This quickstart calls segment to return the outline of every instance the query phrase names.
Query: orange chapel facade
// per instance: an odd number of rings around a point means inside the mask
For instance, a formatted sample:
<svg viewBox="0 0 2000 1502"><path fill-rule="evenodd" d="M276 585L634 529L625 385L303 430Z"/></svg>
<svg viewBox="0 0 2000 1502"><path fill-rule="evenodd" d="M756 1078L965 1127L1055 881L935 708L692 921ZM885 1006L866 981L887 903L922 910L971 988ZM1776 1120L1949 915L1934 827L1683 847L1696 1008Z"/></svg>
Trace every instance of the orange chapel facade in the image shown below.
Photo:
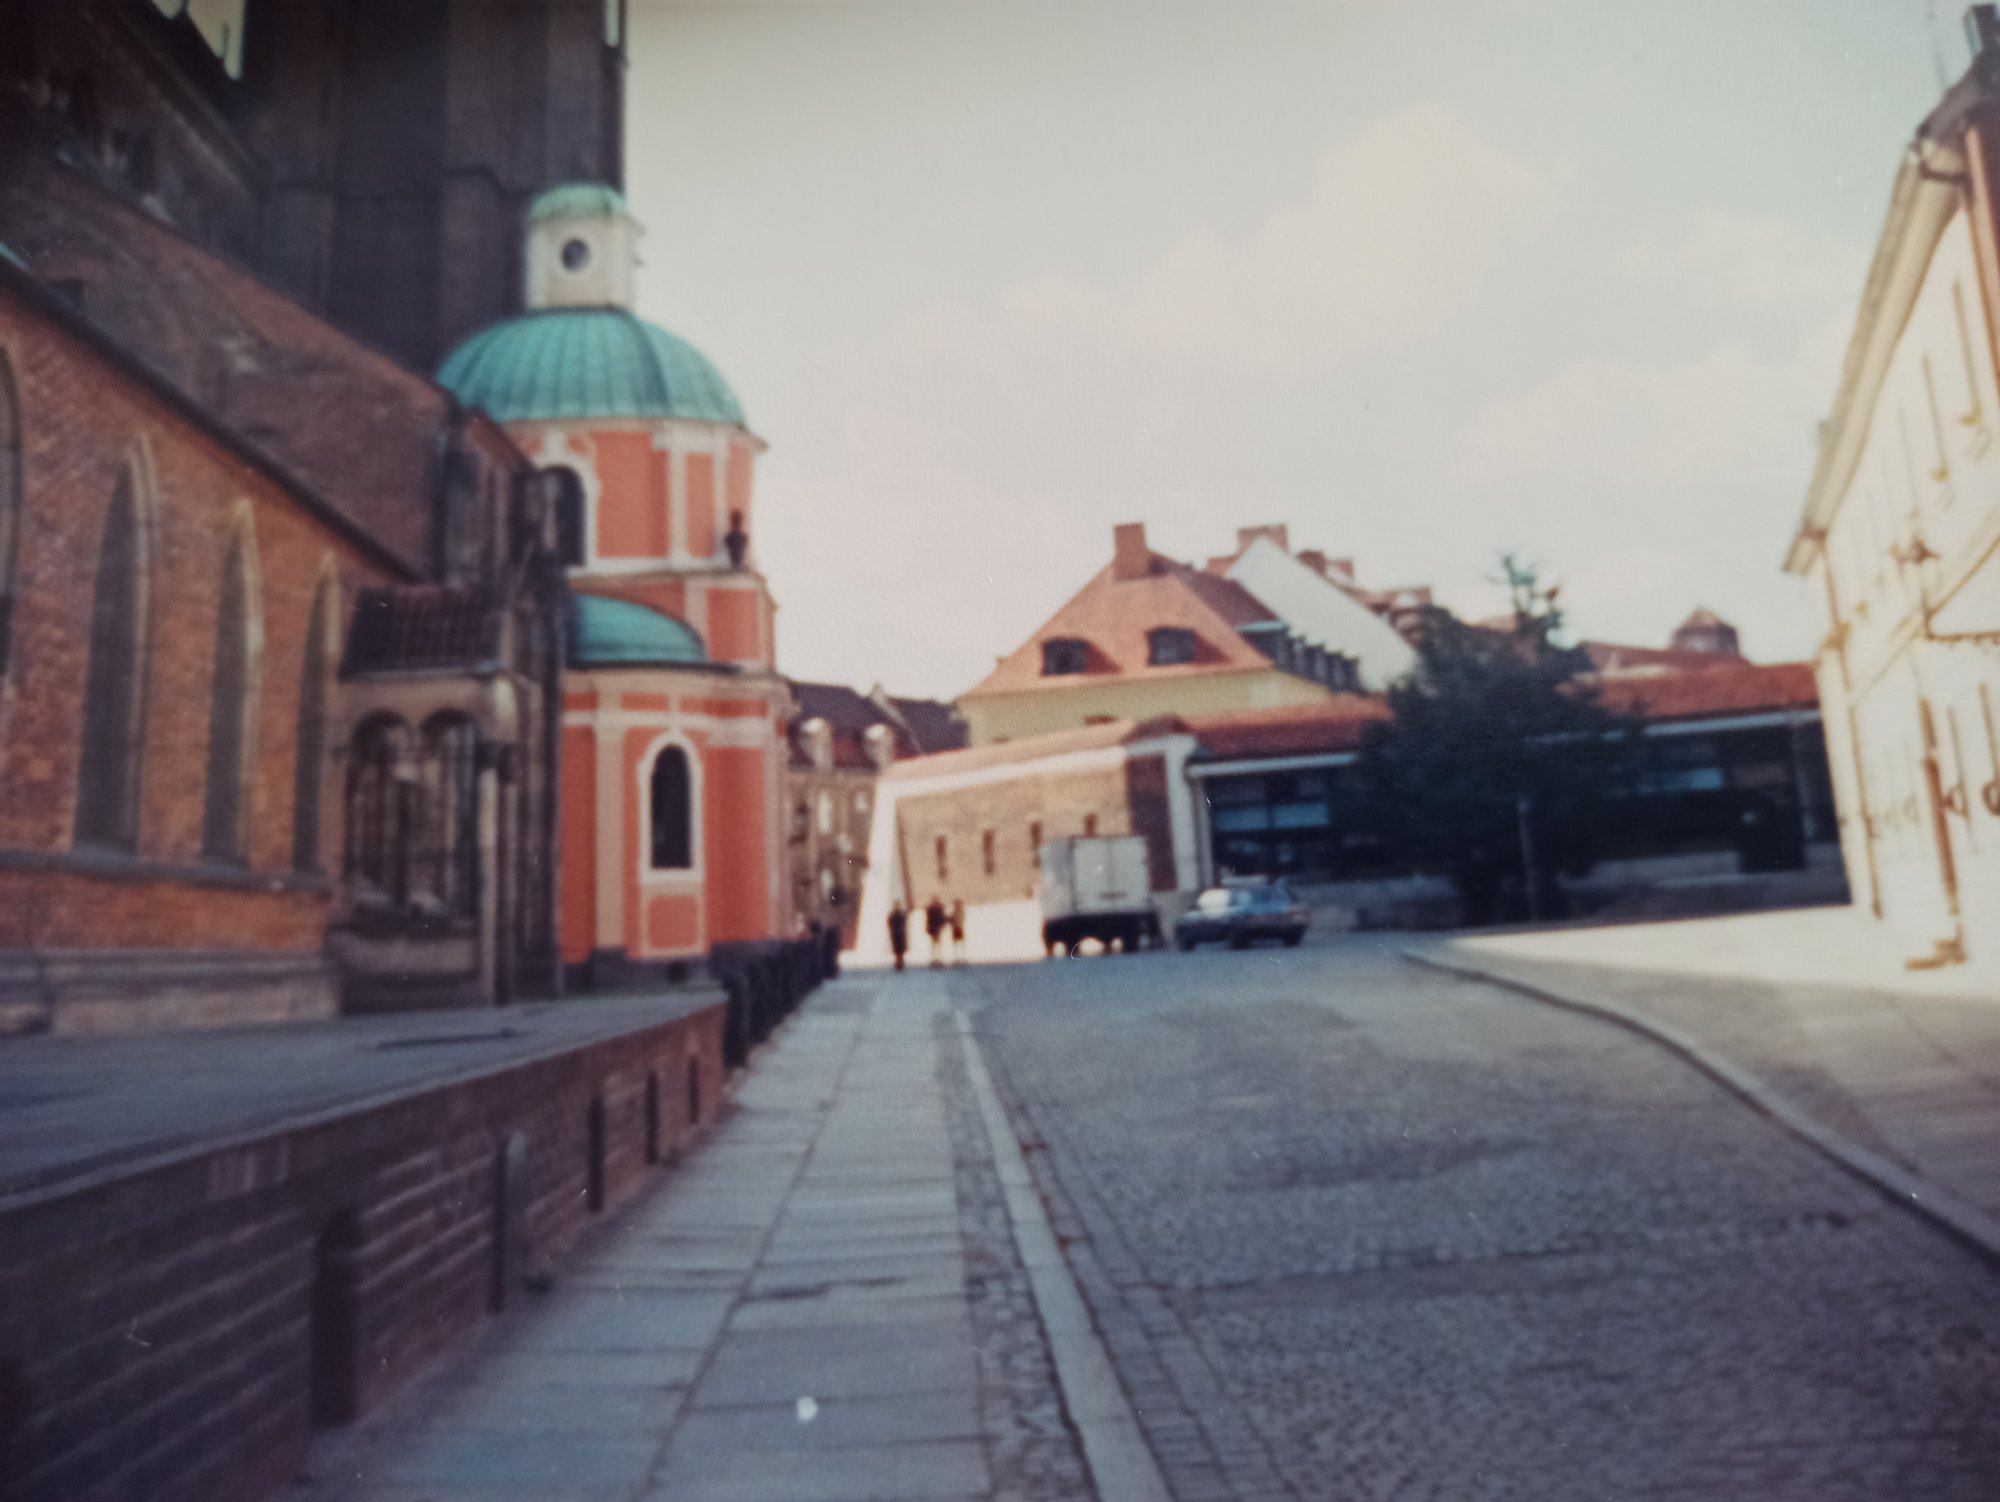
<svg viewBox="0 0 2000 1502"><path fill-rule="evenodd" d="M476 334L444 362L440 382L501 422L552 480L560 541L569 569L562 763L561 950L574 981L599 986L650 973L672 975L702 959L713 945L772 937L785 930L780 810L789 689L774 667L774 603L754 558L751 472L762 445L722 376L695 348L632 312L639 228L615 191L579 184L542 196L527 231L527 313Z"/></svg>

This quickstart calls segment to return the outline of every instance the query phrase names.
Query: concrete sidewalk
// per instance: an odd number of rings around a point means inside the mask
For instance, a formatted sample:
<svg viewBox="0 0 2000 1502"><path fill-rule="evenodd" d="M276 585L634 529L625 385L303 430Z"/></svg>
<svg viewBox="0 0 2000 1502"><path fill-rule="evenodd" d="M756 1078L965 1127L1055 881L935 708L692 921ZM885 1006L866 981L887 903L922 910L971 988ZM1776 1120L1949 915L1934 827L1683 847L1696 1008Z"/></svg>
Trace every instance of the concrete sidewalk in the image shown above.
<svg viewBox="0 0 2000 1502"><path fill-rule="evenodd" d="M760 1502L852 1502L1093 1496L1078 1434L1069 1424L986 1141L943 976L853 977L826 987L754 1062L712 1136L644 1203L565 1266L554 1291L497 1320L477 1349L360 1426L322 1438L292 1502Z"/></svg>
<svg viewBox="0 0 2000 1502"><path fill-rule="evenodd" d="M1844 908L1793 913L1420 941L1407 946L1422 957L1515 983L1682 1037L1747 1074L1811 1122L1898 1166L1924 1185L2000 1223L2000 987L1967 971L1904 972L1856 928L1863 918Z"/></svg>

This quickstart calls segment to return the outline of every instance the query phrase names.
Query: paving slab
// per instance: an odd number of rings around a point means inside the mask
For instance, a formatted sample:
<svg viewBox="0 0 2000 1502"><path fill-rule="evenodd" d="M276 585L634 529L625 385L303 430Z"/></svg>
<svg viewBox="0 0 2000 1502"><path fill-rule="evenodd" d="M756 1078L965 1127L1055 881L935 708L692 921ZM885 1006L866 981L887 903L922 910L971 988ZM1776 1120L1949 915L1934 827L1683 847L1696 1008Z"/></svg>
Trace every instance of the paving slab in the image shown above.
<svg viewBox="0 0 2000 1502"><path fill-rule="evenodd" d="M795 1402L806 1399L977 1391L977 1366L968 1331L942 1323L915 1328L896 1323L844 1326L835 1340L819 1329L733 1331L726 1335L703 1373L692 1400L696 1408Z"/></svg>
<svg viewBox="0 0 2000 1502"><path fill-rule="evenodd" d="M990 1479L980 1445L970 1441L942 1441L819 1451L808 1454L793 1450L670 1453L654 1490L645 1493L645 1502L763 1502L774 1497L799 1502L933 1502L937 1499L985 1497L990 1494Z"/></svg>
<svg viewBox="0 0 2000 1502"><path fill-rule="evenodd" d="M603 1352L707 1347L719 1332L735 1297L726 1291L674 1292L646 1289L563 1288L515 1337L514 1347L522 1352L568 1350Z"/></svg>
<svg viewBox="0 0 2000 1502"><path fill-rule="evenodd" d="M725 1453L742 1449L807 1451L928 1441L979 1440L982 1430L976 1393L966 1389L922 1393L818 1399L803 1407L797 1403L702 1409L688 1414L674 1437L677 1452L691 1456L705 1450Z"/></svg>

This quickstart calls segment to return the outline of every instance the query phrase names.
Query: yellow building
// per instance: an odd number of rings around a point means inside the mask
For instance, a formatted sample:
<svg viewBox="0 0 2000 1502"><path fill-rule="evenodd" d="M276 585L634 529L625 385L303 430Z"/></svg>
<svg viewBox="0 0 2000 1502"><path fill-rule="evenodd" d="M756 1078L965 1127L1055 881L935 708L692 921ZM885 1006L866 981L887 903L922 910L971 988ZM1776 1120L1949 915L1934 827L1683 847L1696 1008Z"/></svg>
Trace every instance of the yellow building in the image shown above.
<svg viewBox="0 0 2000 1502"><path fill-rule="evenodd" d="M1113 559L1024 644L1000 660L991 674L957 701L972 744L983 745L1116 721L1140 722L1165 715L1200 716L1324 703L1339 693L1378 690L1408 669L1415 657L1406 643L1340 565L1313 553L1290 554L1283 527L1251 528L1239 532L1239 551L1200 570L1151 552L1141 523L1115 528Z"/></svg>

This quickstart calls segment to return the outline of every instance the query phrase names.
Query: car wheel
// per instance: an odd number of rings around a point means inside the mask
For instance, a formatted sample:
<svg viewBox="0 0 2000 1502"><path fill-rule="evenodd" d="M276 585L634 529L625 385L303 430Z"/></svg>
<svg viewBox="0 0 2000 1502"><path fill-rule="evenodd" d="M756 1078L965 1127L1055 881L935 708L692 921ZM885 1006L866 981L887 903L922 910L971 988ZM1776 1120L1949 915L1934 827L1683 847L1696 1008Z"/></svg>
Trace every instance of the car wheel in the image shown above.
<svg viewBox="0 0 2000 1502"><path fill-rule="evenodd" d="M1297 947L1301 942L1304 936L1304 930L1286 933L1282 939L1286 947Z"/></svg>
<svg viewBox="0 0 2000 1502"><path fill-rule="evenodd" d="M1192 938L1181 938L1176 941L1179 949L1183 952L1192 952L1197 946L1197 941Z"/></svg>
<svg viewBox="0 0 2000 1502"><path fill-rule="evenodd" d="M1233 950L1242 950L1250 947L1252 940L1248 934L1239 933L1231 935L1228 940L1229 947Z"/></svg>

